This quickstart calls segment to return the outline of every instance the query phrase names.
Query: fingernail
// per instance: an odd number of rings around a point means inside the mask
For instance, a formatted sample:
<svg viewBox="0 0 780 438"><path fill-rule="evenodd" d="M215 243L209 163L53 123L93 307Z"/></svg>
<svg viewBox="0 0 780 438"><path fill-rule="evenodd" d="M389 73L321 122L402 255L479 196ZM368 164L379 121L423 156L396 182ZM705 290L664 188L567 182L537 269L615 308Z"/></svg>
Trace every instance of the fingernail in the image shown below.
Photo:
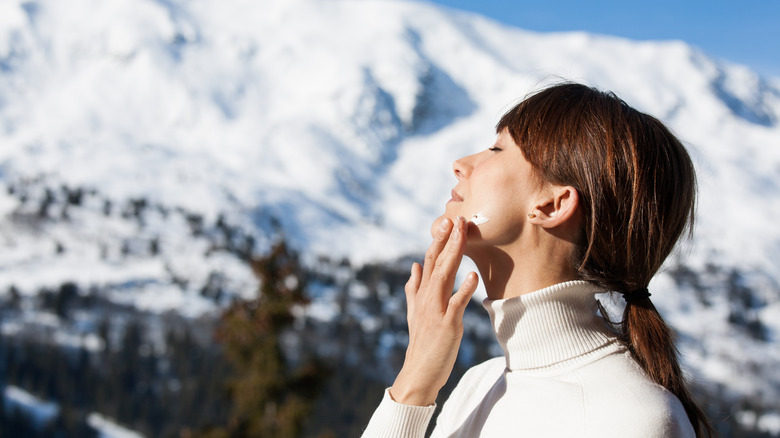
<svg viewBox="0 0 780 438"><path fill-rule="evenodd" d="M448 225L449 220L446 218L441 221L439 229L441 230L439 231L445 232L447 231L449 224Z"/></svg>

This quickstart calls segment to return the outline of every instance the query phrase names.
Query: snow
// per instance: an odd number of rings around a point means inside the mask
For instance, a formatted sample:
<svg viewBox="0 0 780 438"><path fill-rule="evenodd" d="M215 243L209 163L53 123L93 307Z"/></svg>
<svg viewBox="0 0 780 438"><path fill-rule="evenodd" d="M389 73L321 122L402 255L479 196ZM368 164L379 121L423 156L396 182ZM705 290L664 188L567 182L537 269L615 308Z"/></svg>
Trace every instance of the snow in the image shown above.
<svg viewBox="0 0 780 438"><path fill-rule="evenodd" d="M760 432L766 433L772 436L776 436L780 435L780 413L776 412L769 412L760 415L753 411L748 410L746 411L741 411L736 413L736 418L738 422L750 429L758 430Z"/></svg>
<svg viewBox="0 0 780 438"><path fill-rule="evenodd" d="M99 438L143 438L143 435L123 427L115 423L109 419L97 413L92 413L87 418L87 423L96 430Z"/></svg>
<svg viewBox="0 0 780 438"><path fill-rule="evenodd" d="M4 409L8 412L12 409L16 409L30 417L35 425L42 428L59 414L59 407L56 403L43 401L26 391L16 386L7 385L3 393L3 399Z"/></svg>
<svg viewBox="0 0 780 438"><path fill-rule="evenodd" d="M57 403L44 401L17 386L7 385L3 393L3 404L6 411L13 409L17 409L32 419L34 424L41 428L54 419L59 413L59 407ZM121 426L98 413L91 413L87 418L87 422L91 427L95 429L100 438L142 438L144 436Z"/></svg>
<svg viewBox="0 0 780 438"><path fill-rule="evenodd" d="M406 197L414 215L428 221L442 208L436 205L455 181L446 177L451 159L481 148L502 108L544 83L569 78L616 90L634 105L665 117L694 148L707 148L714 174L703 174L703 185L718 183L703 193L702 208L715 209L708 193L732 192L728 199L743 199L752 182L776 172L777 150L769 163L754 155L753 148L777 144L778 90L745 67L718 64L682 42L642 42L578 33L542 35L510 28L473 15L408 2L299 2L294 15L289 5L276 2L270 15L265 6L238 3L215 10L208 1L166 5L152 2L104 4L81 0L72 8L46 1L36 3L34 18L25 26L23 3L18 3L2 35L37 35L42 42L19 37L20 51L7 55L9 86L3 87L3 119L10 128L4 137L6 180L41 174L75 185L94 187L114 199L144 196L168 205L176 205L211 216L236 207L225 202L227 192L238 198L243 210L285 206L283 199L293 199L297 206L281 218L297 243L361 260L391 257L422 248L420 222L404 219L395 204ZM722 238L710 240L708 247L766 246L766 239L752 240L713 223L705 228ZM722 167L741 150L738 175ZM94 19L82 24L79 8L89 9ZM734 114L770 125L733 122ZM410 236L401 243L377 249L404 234ZM765 264L762 250L749 264ZM308 219L317 217L322 226L309 226ZM726 145L748 140L739 150ZM35 80L24 78L33 71Z"/></svg>
<svg viewBox="0 0 780 438"><path fill-rule="evenodd" d="M247 265L224 247L228 241L214 225L219 217L255 240L253 249L259 253L273 243L276 228L309 259L348 257L353 265L423 253L430 239L430 224L442 211L455 181L450 163L492 144L494 123L513 103L544 85L568 79L615 91L630 104L663 119L686 143L697 165L700 193L697 230L688 252L676 258L702 274L712 266L739 271L763 301L746 313L766 327L767 340L754 339L729 323L730 301L720 273L710 280L709 305L695 298L695 288L678 284L668 273L659 275L650 287L659 308L681 334L687 366L738 393L760 392L780 401L780 384L775 377L766 386L746 371L757 367L769 376L780 364L776 346L780 335L780 227L780 78L763 77L745 67L716 60L682 41L637 41L578 32L542 34L509 27L476 15L409 1L367 0L171 1L7 0L0 4L0 295L14 287L25 297L68 282L95 287L111 299L150 312L176 311L194 317L220 308L200 292L215 272L223 275L227 295L251 297L258 285ZM318 320L331 319L339 309L325 289L305 312ZM62 186L87 190L80 205L67 205ZM55 199L45 218L39 212L49 189ZM148 206L139 214L125 213L141 198ZM206 231L194 233L190 219L200 217ZM459 279L474 266L465 263Z"/></svg>
<svg viewBox="0 0 780 438"><path fill-rule="evenodd" d="M776 412L765 414L758 418L757 423L757 427L759 431L768 433L772 435L776 436L780 435L780 413Z"/></svg>

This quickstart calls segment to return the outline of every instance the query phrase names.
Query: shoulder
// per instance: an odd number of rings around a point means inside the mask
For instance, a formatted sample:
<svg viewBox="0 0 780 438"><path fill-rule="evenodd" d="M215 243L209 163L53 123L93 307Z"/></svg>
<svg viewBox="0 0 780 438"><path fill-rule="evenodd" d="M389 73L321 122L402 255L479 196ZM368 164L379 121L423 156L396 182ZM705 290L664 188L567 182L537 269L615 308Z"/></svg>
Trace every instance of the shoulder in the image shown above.
<svg viewBox="0 0 780 438"><path fill-rule="evenodd" d="M627 351L610 355L586 368L579 370L576 374L582 385L589 431L610 430L615 436L628 437L695 437L694 432L683 406L676 396L649 378Z"/></svg>
<svg viewBox="0 0 780 438"><path fill-rule="evenodd" d="M494 392L502 392L500 386L504 385L505 381L502 377L506 368L506 360L502 357L498 357L474 366L466 371L443 405L442 410L437 420L437 426L445 429L462 420L467 416L483 401L491 398Z"/></svg>
<svg viewBox="0 0 780 438"><path fill-rule="evenodd" d="M506 360L502 357L497 357L486 361L472 367L466 371L448 398L448 403L454 400L460 400L483 395L493 387L503 374L506 368Z"/></svg>
<svg viewBox="0 0 780 438"><path fill-rule="evenodd" d="M495 357L470 368L465 372L458 385L471 385L476 384L485 379L494 379L503 374L506 368L506 359L503 357Z"/></svg>

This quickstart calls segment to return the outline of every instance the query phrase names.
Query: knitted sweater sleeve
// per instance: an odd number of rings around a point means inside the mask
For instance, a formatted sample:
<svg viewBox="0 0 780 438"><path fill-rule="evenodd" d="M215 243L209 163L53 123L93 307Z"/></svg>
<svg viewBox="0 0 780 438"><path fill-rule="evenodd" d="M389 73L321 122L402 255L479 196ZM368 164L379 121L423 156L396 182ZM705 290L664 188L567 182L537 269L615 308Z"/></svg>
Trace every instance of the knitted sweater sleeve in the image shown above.
<svg viewBox="0 0 780 438"><path fill-rule="evenodd" d="M429 406L414 406L404 405L396 402L390 397L389 388L385 390L383 399L371 418L368 425L362 435L363 438L423 438L427 429L428 424L436 408L436 404Z"/></svg>

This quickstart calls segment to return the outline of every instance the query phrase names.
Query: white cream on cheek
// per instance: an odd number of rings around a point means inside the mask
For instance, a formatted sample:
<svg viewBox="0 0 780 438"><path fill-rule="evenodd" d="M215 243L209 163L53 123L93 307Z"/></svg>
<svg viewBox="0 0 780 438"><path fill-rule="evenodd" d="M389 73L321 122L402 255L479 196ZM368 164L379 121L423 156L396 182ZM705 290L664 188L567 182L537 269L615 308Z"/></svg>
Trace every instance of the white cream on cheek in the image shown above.
<svg viewBox="0 0 780 438"><path fill-rule="evenodd" d="M484 216L482 212L477 212L468 220L478 226L479 225L483 224L489 221L488 217Z"/></svg>

